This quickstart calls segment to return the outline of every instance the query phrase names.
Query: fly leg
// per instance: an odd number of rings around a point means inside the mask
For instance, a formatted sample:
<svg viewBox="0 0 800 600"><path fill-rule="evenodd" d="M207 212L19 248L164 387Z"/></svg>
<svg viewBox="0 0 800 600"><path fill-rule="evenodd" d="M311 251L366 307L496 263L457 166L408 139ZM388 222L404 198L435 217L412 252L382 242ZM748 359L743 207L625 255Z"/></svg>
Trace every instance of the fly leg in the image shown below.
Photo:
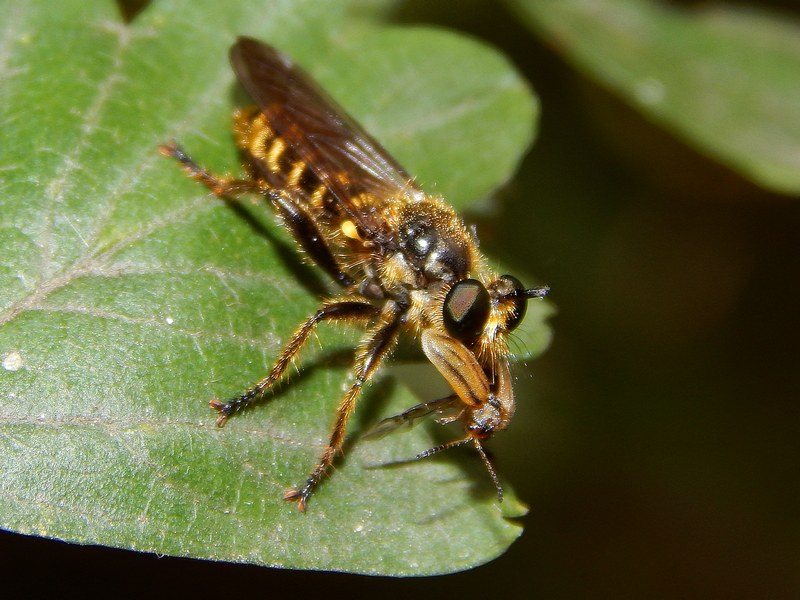
<svg viewBox="0 0 800 600"><path fill-rule="evenodd" d="M210 406L218 411L219 415L216 420L216 425L221 428L231 415L249 406L259 400L267 390L280 380L291 361L298 353L318 323L325 321L354 322L368 321L377 315L378 309L373 305L360 299L339 299L325 304L299 327L286 345L269 374L264 378L239 396L224 403L217 400L210 401Z"/></svg>
<svg viewBox="0 0 800 600"><path fill-rule="evenodd" d="M249 193L270 194L269 190L263 188L255 179L244 180L227 177L221 177L214 175L199 165L173 140L166 144L159 147L159 151L162 155L173 158L179 163L191 178L203 184L218 197L231 199Z"/></svg>
<svg viewBox="0 0 800 600"><path fill-rule="evenodd" d="M336 281L345 288L350 286L354 283L352 278L342 270L327 244L324 237L311 216L288 195L284 192L273 192L268 195L277 211L297 242L313 261Z"/></svg>
<svg viewBox="0 0 800 600"><path fill-rule="evenodd" d="M335 457L340 453L345 437L346 428L350 417L361 394L363 385L368 381L391 350L397 338L402 322L402 311L393 303L357 350L354 370L355 380L341 401L337 409L335 423L328 443L306 482L300 489L287 491L283 498L288 501L296 501L299 510L305 511L307 500L331 466Z"/></svg>
<svg viewBox="0 0 800 600"><path fill-rule="evenodd" d="M259 194L269 198L278 213L296 241L318 266L331 276L337 283L346 288L354 283L353 279L343 271L327 244L324 237L310 215L287 194L265 186L256 179L238 179L216 176L197 164L174 140L158 149L162 155L176 159L190 177L203 184L218 197L232 199L248 193Z"/></svg>

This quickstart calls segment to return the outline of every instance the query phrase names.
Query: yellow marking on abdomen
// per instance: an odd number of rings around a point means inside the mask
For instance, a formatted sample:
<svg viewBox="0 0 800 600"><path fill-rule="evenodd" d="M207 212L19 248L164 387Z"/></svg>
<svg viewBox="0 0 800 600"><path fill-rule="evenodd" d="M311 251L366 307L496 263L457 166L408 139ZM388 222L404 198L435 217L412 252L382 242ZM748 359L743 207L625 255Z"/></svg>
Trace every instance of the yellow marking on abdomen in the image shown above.
<svg viewBox="0 0 800 600"><path fill-rule="evenodd" d="M316 188L311 196L310 201L313 207L321 210L324 206L324 200L328 190L326 186L320 183Z"/></svg>
<svg viewBox="0 0 800 600"><path fill-rule="evenodd" d="M249 141L248 149L253 158L265 160L265 148L270 145L270 141L273 137L273 133L270 128L263 125L256 121L254 121L250 133L251 137Z"/></svg>
<svg viewBox="0 0 800 600"><path fill-rule="evenodd" d="M282 174L282 170L279 161L286 148L286 144L281 137L275 137L266 154L266 162L271 171L277 174Z"/></svg>
<svg viewBox="0 0 800 600"><path fill-rule="evenodd" d="M296 160L292 165L291 169L287 178L287 187L297 187L304 172L306 168L306 163L301 160Z"/></svg>

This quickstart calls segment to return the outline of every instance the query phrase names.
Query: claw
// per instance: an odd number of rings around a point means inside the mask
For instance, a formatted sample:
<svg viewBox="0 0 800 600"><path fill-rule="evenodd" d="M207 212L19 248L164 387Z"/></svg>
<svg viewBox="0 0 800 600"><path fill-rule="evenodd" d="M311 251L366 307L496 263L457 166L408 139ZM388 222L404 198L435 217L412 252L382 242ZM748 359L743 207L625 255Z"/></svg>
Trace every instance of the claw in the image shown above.
<svg viewBox="0 0 800 600"><path fill-rule="evenodd" d="M216 399L213 399L209 402L209 406L218 412L219 414L214 424L218 427L223 427L227 421L232 411L232 407L230 403L222 403Z"/></svg>
<svg viewBox="0 0 800 600"><path fill-rule="evenodd" d="M297 501L297 507L300 512L305 512L306 508L306 504L308 493L304 490L289 490L284 494L283 499L286 501Z"/></svg>

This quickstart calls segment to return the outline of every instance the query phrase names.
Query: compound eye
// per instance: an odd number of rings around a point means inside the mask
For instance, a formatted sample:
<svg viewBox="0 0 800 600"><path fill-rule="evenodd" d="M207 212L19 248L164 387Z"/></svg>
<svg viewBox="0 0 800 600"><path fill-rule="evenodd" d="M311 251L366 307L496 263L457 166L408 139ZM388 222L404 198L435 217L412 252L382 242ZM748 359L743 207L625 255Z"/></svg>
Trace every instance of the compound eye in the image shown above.
<svg viewBox="0 0 800 600"><path fill-rule="evenodd" d="M498 287L503 290L502 296L506 296L513 305L513 313L507 320L505 324L506 330L510 331L516 328L522 320L526 311L528 298L524 295L525 289L521 282L514 276L506 274L500 277Z"/></svg>
<svg viewBox="0 0 800 600"><path fill-rule="evenodd" d="M491 299L489 293L480 281L473 279L466 279L458 282L450 288L445 298L443 308L443 319L446 330L451 336L468 345L477 340L482 334L490 313L491 305Z"/></svg>

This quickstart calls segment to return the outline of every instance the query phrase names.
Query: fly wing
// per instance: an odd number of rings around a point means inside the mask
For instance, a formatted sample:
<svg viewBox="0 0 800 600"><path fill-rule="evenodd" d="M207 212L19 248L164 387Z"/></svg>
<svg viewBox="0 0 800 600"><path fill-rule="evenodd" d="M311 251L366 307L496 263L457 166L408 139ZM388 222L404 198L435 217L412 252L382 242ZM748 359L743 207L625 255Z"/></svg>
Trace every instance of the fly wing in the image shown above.
<svg viewBox="0 0 800 600"><path fill-rule="evenodd" d="M330 192L341 211L361 227L363 234L374 239L380 236L383 224L377 208L383 200L417 192L418 188L403 168L389 155L387 151L316 85L310 77L288 57L271 47L251 38L242 37L231 47L230 60L239 81L266 117L270 127L309 167ZM369 204L357 199L365 194L371 198Z"/></svg>

